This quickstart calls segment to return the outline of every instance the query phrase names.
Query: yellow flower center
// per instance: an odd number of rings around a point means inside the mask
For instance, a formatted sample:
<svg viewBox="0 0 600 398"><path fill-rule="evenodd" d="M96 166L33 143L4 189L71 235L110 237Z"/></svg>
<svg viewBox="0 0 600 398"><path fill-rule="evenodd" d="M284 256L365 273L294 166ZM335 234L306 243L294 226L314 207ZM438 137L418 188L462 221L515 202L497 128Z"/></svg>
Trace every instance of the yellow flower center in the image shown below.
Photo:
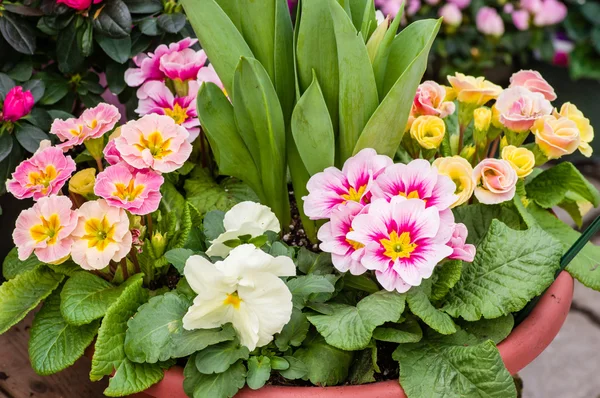
<svg viewBox="0 0 600 398"><path fill-rule="evenodd" d="M340 195L347 201L349 201L360 202L360 201L366 190L366 185L362 185L364 186L359 187L358 192L354 187L350 187L348 192L349 193L345 194Z"/></svg>
<svg viewBox="0 0 600 398"><path fill-rule="evenodd" d="M417 248L416 244L411 242L411 238L409 232L402 232L399 237L396 231L391 231L389 239L381 239L380 242L385 250L384 255L390 258L395 261L399 258L410 258L411 253Z"/></svg>
<svg viewBox="0 0 600 398"><path fill-rule="evenodd" d="M233 292L233 293L227 295L227 298L223 301L224 305L232 305L235 309L239 309L240 305L242 301L239 297L238 293L237 292Z"/></svg>
<svg viewBox="0 0 600 398"><path fill-rule="evenodd" d="M79 124L78 123L77 128L70 129L69 132L74 136L80 136L83 131L83 125Z"/></svg>
<svg viewBox="0 0 600 398"><path fill-rule="evenodd" d="M364 247L364 244L361 243L353 240L347 239L346 238L346 242L352 246L354 250L357 250ZM353 230L351 227L348 232L352 232Z"/></svg>
<svg viewBox="0 0 600 398"><path fill-rule="evenodd" d="M115 229L115 224L111 225L105 216L102 220L95 218L90 218L85 222L84 227L86 234L81 238L87 240L88 240L88 248L96 248L97 250L102 252L110 243L117 243L114 239Z"/></svg>
<svg viewBox="0 0 600 398"><path fill-rule="evenodd" d="M28 176L30 182L27 186L29 187L41 185L43 186L42 193L46 193L47 189L52 181L57 177L57 173L56 168L52 165L47 165L45 170L35 171L29 173Z"/></svg>
<svg viewBox="0 0 600 398"><path fill-rule="evenodd" d="M57 214L53 214L47 219L40 215L41 224L37 224L30 228L30 234L33 239L38 243L47 239L47 244L50 245L56 244L58 235L62 227L60 223L60 220Z"/></svg>
<svg viewBox="0 0 600 398"><path fill-rule="evenodd" d="M154 158L160 159L171 154L173 151L169 149L171 142L171 138L164 140L160 132L157 131L150 134L147 139L141 135L139 144L133 144L137 149L141 151L148 149Z"/></svg>
<svg viewBox="0 0 600 398"><path fill-rule="evenodd" d="M135 200L144 190L144 185L140 185L134 186L134 180L131 180L128 185L121 183L116 183L115 186L116 190L113 194L113 196L116 196L122 200L131 201Z"/></svg>
<svg viewBox="0 0 600 398"><path fill-rule="evenodd" d="M404 197L408 199L420 199L418 191L414 190L408 193L408 195L403 192L399 192L398 195Z"/></svg>
<svg viewBox="0 0 600 398"><path fill-rule="evenodd" d="M175 104L173 108L172 109L168 108L164 108L165 114L173 119L176 123L180 125L184 123L186 121L187 117L187 108L182 108L179 104Z"/></svg>

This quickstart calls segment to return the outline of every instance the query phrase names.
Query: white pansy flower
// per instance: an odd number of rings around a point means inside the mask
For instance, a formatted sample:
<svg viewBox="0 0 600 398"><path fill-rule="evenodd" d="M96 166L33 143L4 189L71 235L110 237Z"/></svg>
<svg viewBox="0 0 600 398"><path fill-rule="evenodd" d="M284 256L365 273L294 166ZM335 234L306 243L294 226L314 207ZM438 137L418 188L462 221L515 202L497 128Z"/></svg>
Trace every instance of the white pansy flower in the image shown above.
<svg viewBox="0 0 600 398"><path fill-rule="evenodd" d="M250 201L246 201L238 204L231 208L225 215L223 224L226 231L210 243L212 244L206 252L209 257L220 257L225 258L232 249L223 242L238 239L238 237L248 235L254 238L262 235L269 230L278 233L281 231L278 219L269 207Z"/></svg>
<svg viewBox="0 0 600 398"><path fill-rule="evenodd" d="M272 341L274 334L279 333L290 320L292 311L292 295L286 285L279 277L296 275L296 269L292 260L285 256L274 257L250 244L244 244L233 249L227 258L214 264L200 256L193 256L188 259L183 272L191 288L198 294L183 320L183 326L186 330L215 328L230 322L238 334L241 344L251 351Z"/></svg>

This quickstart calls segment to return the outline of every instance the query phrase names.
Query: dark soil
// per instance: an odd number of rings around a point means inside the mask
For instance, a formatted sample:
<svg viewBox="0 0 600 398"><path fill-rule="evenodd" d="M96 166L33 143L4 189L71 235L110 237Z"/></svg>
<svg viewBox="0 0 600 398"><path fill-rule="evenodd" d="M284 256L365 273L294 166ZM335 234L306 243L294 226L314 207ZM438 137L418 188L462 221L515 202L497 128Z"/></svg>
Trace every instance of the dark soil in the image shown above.
<svg viewBox="0 0 600 398"><path fill-rule="evenodd" d="M313 251L318 251L318 244L313 244L309 241L303 228L298 207L295 198L294 193L290 186L289 194L291 215L292 215L291 221L289 227L289 231L283 235L283 241L290 246L303 247Z"/></svg>

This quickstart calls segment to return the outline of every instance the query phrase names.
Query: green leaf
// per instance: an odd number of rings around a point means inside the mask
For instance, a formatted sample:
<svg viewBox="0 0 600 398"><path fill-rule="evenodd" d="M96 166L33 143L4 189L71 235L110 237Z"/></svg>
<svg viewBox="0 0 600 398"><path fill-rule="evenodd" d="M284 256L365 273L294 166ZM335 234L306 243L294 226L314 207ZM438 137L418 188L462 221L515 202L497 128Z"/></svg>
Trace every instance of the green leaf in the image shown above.
<svg viewBox="0 0 600 398"><path fill-rule="evenodd" d="M353 152L356 153L365 148L374 148L378 153L393 157L401 142L416 90L426 69L429 51L441 24L441 20L422 20L413 23L406 28L394 40L391 46L386 70L384 88L384 98L367 123Z"/></svg>
<svg viewBox="0 0 600 398"><path fill-rule="evenodd" d="M35 30L28 24L24 18L17 17L12 14L4 11L3 14L0 18L0 31L5 40L17 51L23 54L33 55L36 49L36 39Z"/></svg>
<svg viewBox="0 0 600 398"><path fill-rule="evenodd" d="M43 131L49 131L51 127L53 120L50 116L48 112L44 109L40 107L36 107L31 110L31 112L22 119L29 122Z"/></svg>
<svg viewBox="0 0 600 398"><path fill-rule="evenodd" d="M363 36L358 34L351 21L339 4L333 0L328 0L333 21L337 49L339 76L339 149L338 160L342 162L351 157L360 135L371 116L380 103L373 71Z"/></svg>
<svg viewBox="0 0 600 398"><path fill-rule="evenodd" d="M369 343L376 327L388 322L395 322L399 320L405 307L405 296L392 292L383 291L373 294L363 299L354 307L342 304L330 304L333 310L330 315L307 315L308 320L312 323L329 344L338 348L351 351L365 348Z"/></svg>
<svg viewBox="0 0 600 398"><path fill-rule="evenodd" d="M413 344L404 344L398 347L392 357L400 363L400 378L402 386L408 397L459 397L504 398L517 397L515 385L510 374L505 368L497 348L491 341L472 346L455 345L443 339L426 339L419 343Z"/></svg>
<svg viewBox="0 0 600 398"><path fill-rule="evenodd" d="M312 83L301 97L294 109L291 122L291 129L296 146L304 164L308 172L312 175L324 170L326 168L334 165L335 159L335 140L333 128L328 110L323 95L315 75Z"/></svg>
<svg viewBox="0 0 600 398"><path fill-rule="evenodd" d="M491 340L495 343L498 344L506 338L512 332L514 325L514 319L512 314L508 314L508 315L490 320L484 319L474 322L460 322L460 325L464 331L484 341Z"/></svg>
<svg viewBox="0 0 600 398"><path fill-rule="evenodd" d="M401 344L410 343L417 343L422 339L423 333L419 323L414 318L410 317L400 324L386 324L375 329L373 333L373 338L377 340Z"/></svg>
<svg viewBox="0 0 600 398"><path fill-rule="evenodd" d="M300 346L306 337L310 326L305 314L298 308L293 308L293 309L290 321L285 325L280 333L275 336L275 343L279 350L283 352L287 351L292 346L296 347Z"/></svg>
<svg viewBox="0 0 600 398"><path fill-rule="evenodd" d="M340 350L328 344L321 335L316 333L306 339L301 349L300 347L292 356L306 366L307 376L312 384L322 386L334 385L342 383L348 376L349 369L354 356L353 352ZM298 370L298 365L290 361L290 369L281 372L282 375L290 374L294 375L291 370L293 366L295 371L304 371L301 367Z"/></svg>
<svg viewBox="0 0 600 398"><path fill-rule="evenodd" d="M271 370L271 365L269 357L263 356L253 356L248 360L248 364L247 383L249 388L256 390L263 387L270 378Z"/></svg>
<svg viewBox="0 0 600 398"><path fill-rule="evenodd" d="M100 33L107 36L115 38L124 38L130 35L132 27L132 20L131 15L127 6L122 0L107 0L102 4L102 8L98 11L93 20L94 28Z"/></svg>
<svg viewBox="0 0 600 398"><path fill-rule="evenodd" d="M11 145L12 148L9 154L0 163L0 180L4 181L8 180L11 176L11 174L22 160L24 154L22 149L19 145L17 141L13 137ZM5 184L0 184L0 195L7 192ZM5 141L0 139L0 141L0 142ZM0 138L3 136L0 134Z"/></svg>
<svg viewBox="0 0 600 398"><path fill-rule="evenodd" d="M227 191L223 186L216 183L210 174L210 171L201 167L196 167L190 174L189 178L185 181L184 186L186 193L186 198L195 208L201 215L213 210L219 210L226 211L238 203L232 192Z"/></svg>
<svg viewBox="0 0 600 398"><path fill-rule="evenodd" d="M283 226L287 224L289 217L289 202L287 186L286 139L286 133L282 109L274 87L264 67L256 59L241 57L234 76L234 96L233 101L236 124L258 167L267 204L273 211Z"/></svg>
<svg viewBox="0 0 600 398"><path fill-rule="evenodd" d="M99 331L92 360L92 366L89 377L94 381L100 380L105 376L114 374L109 381L109 386L103 393L108 396L124 396L143 391L155 383L161 380L163 376L163 371L159 365L153 364L140 364L131 362L125 355L124 346L127 324L127 320L135 314L139 306L145 303L148 299L148 291L142 287L142 274L137 274L128 280L128 284L114 304L107 311Z"/></svg>
<svg viewBox="0 0 600 398"><path fill-rule="evenodd" d="M0 134L0 162L1 162L8 157L11 153L13 146L13 139L9 133L5 131L1 133Z"/></svg>
<svg viewBox="0 0 600 398"><path fill-rule="evenodd" d="M12 279L3 283L0 287L0 334L4 333L11 327L19 322L57 287L65 276L57 274L45 267L38 267L29 271L18 274Z"/></svg>
<svg viewBox="0 0 600 398"><path fill-rule="evenodd" d="M296 262L297 267L303 274L310 274L325 275L333 273L333 265L331 261L331 255L328 253L322 253L316 254L303 247L299 250Z"/></svg>
<svg viewBox="0 0 600 398"><path fill-rule="evenodd" d="M187 259L196 253L193 250L181 248L176 248L178 249L173 249L169 251L165 254L166 259L178 270L181 275L183 275L183 270L185 266Z"/></svg>
<svg viewBox="0 0 600 398"><path fill-rule="evenodd" d="M108 87L111 93L117 95L121 94L126 87L126 84L124 78L124 74L128 67L128 64L109 63L106 67L106 76Z"/></svg>
<svg viewBox="0 0 600 398"><path fill-rule="evenodd" d="M305 364L300 360L294 357L290 356L284 356L283 358L287 361L289 365L288 369L282 370L279 373L284 377L289 380L294 380L304 378L308 375L308 370Z"/></svg>
<svg viewBox="0 0 600 398"><path fill-rule="evenodd" d="M43 140L50 140L49 136L40 129L28 123L19 123L16 127L15 132L15 136L20 144L24 148L29 152L34 153L39 149L40 143Z"/></svg>
<svg viewBox="0 0 600 398"><path fill-rule="evenodd" d="M33 254L27 259L23 261L18 259L18 253L16 247L10 250L10 251L4 259L2 266L2 272L5 279L10 280L14 278L19 275L32 270L38 267L42 262L38 260L37 256Z"/></svg>
<svg viewBox="0 0 600 398"><path fill-rule="evenodd" d="M370 347L357 353L356 357L350 370L348 379L348 383L352 385L358 385L376 382L374 375L375 373L375 366L377 366L377 350L375 345L372 343Z"/></svg>
<svg viewBox="0 0 600 398"><path fill-rule="evenodd" d="M532 298L541 294L553 281L563 250L561 243L537 226L525 231L515 231L498 220L493 220L488 232L477 248L477 253L472 263L464 263L461 279L447 295L442 309L455 318L460 316L469 321L476 321L483 317L489 319L495 318L521 310Z"/></svg>
<svg viewBox="0 0 600 398"><path fill-rule="evenodd" d="M225 232L224 223L223 225L224 220L225 212L216 210L218 211L211 211L206 214L203 221L203 227L205 236L207 240L211 241L218 238L221 234Z"/></svg>
<svg viewBox="0 0 600 398"><path fill-rule="evenodd" d="M30 91L34 98L35 104L43 97L45 90L45 85L43 81L38 79L34 79L26 82L22 84L23 91Z"/></svg>
<svg viewBox="0 0 600 398"><path fill-rule="evenodd" d="M343 278L345 287L351 288L359 290L366 292L370 294L374 293L380 290L380 288L367 274L359 275L353 275L350 273L346 273Z"/></svg>
<svg viewBox="0 0 600 398"><path fill-rule="evenodd" d="M555 206L564 200L568 192L572 191L592 203L595 208L600 204L600 194L596 188L586 180L584 176L570 163L563 162L541 173L526 185L527 197L533 200L539 205L544 208L550 208Z"/></svg>
<svg viewBox="0 0 600 398"><path fill-rule="evenodd" d="M175 13L171 14L164 14L160 15L157 19L157 24L160 28L169 33L173 33L174 34L180 32L184 27L187 21L185 15L181 13Z"/></svg>
<svg viewBox="0 0 600 398"><path fill-rule="evenodd" d="M221 174L236 177L250 185L262 200L265 200L262 185L257 167L236 126L234 117L233 106L219 87L212 83L205 83L200 88L197 99L198 112L201 123L209 141Z"/></svg>
<svg viewBox="0 0 600 398"><path fill-rule="evenodd" d="M456 333L456 326L451 318L445 313L435 308L431 303L423 288L419 287L413 287L408 291L406 299L411 312L422 320L427 325L438 332L445 335Z"/></svg>
<svg viewBox="0 0 600 398"><path fill-rule="evenodd" d="M117 287L105 280L93 274L86 271L76 272L70 279L68 279L63 288L61 294L61 313L66 322L72 325L78 326L87 324L104 316L106 312L117 300L125 287L124 285Z"/></svg>
<svg viewBox="0 0 600 398"><path fill-rule="evenodd" d="M339 73L337 47L333 21L328 0L303 0L301 4L301 14L299 26L296 27L297 42L296 46L297 72L300 92L304 92L309 87L313 80L313 70L321 84L321 88L330 113L333 130L337 133L338 125L339 93Z"/></svg>
<svg viewBox="0 0 600 398"><path fill-rule="evenodd" d="M249 352L247 348L240 345L238 340L232 340L207 347L199 352L195 355L195 364L198 371L203 374L221 373L226 371L229 367L240 359L247 360L249 356Z"/></svg>
<svg viewBox="0 0 600 398"><path fill-rule="evenodd" d="M432 302L436 302L442 300L451 289L460 280L463 264L461 260L450 260L452 261L447 261L437 266L434 270L434 274L432 278L435 282L433 283L430 298Z"/></svg>
<svg viewBox="0 0 600 398"><path fill-rule="evenodd" d="M234 339L235 331L229 327L213 329L201 329L190 331L183 329L183 318L192 302L187 298L176 293L169 292L163 295L151 298L148 302L140 307L136 315L128 321L128 328L125 343L125 351L129 359L135 362L143 362L154 363L172 358L184 357L217 343Z"/></svg>
<svg viewBox="0 0 600 398"><path fill-rule="evenodd" d="M11 69L7 74L13 79L20 82L24 82L32 78L33 70L33 66L32 62L30 58L25 58L18 63L13 67Z"/></svg>
<svg viewBox="0 0 600 398"><path fill-rule="evenodd" d="M162 199L160 205L160 209L163 214L166 215L165 218L171 216L175 218L175 226L179 228L182 218L183 220L183 212L186 206L186 200L183 196L171 182L165 181L160 189L162 195Z"/></svg>
<svg viewBox="0 0 600 398"><path fill-rule="evenodd" d="M595 290L600 291L600 247L589 242L576 257L571 262L566 269L569 273L584 285ZM563 254L575 243L575 241L582 235L555 217L553 214L534 205L531 204L527 209L535 218L541 228L561 242Z"/></svg>
<svg viewBox="0 0 600 398"><path fill-rule="evenodd" d="M304 275L306 276L301 276L291 279L286 282L288 288L292 294L292 298L294 306L300 309L304 307L311 296L316 293L330 293L334 292L335 288L331 281L324 276L320 275Z"/></svg>
<svg viewBox="0 0 600 398"><path fill-rule="evenodd" d="M82 53L77 41L76 18L69 25L58 33L57 42L62 45L56 47L56 53L59 69L63 73L67 74L74 73L82 65L85 58Z"/></svg>
<svg viewBox="0 0 600 398"><path fill-rule="evenodd" d="M53 105L65 97L69 91L69 87L68 82L65 78L57 74L51 73L39 73L35 76L40 78L44 81L46 89L43 96L40 101L40 105Z"/></svg>
<svg viewBox="0 0 600 398"><path fill-rule="evenodd" d="M457 223L464 223L468 230L467 243L474 244L476 247L486 235L490 227L493 220L498 220L505 224L510 228L518 230L526 229L526 225L515 208L504 205L494 205L474 204L476 205L463 206L453 209Z"/></svg>
<svg viewBox="0 0 600 398"><path fill-rule="evenodd" d="M253 57L253 53L234 24L220 6L213 0L182 0L181 3L184 7L187 16L202 46L229 94L233 95L233 87L234 73L241 57Z"/></svg>
<svg viewBox="0 0 600 398"><path fill-rule="evenodd" d="M94 36L97 42L103 50L109 57L115 61L120 64L124 64L128 61L130 57L131 41L131 37L128 36L123 38L114 38L99 34Z"/></svg>
<svg viewBox="0 0 600 398"><path fill-rule="evenodd" d="M3 73L0 73L0 99L3 100L8 92L13 88L14 88L16 84L15 83L9 76Z"/></svg>
<svg viewBox="0 0 600 398"><path fill-rule="evenodd" d="M159 12L163 10L163 5L161 0L124 0L124 1L128 8L131 13L142 14L151 14Z"/></svg>
<svg viewBox="0 0 600 398"><path fill-rule="evenodd" d="M89 57L93 51L93 36L94 38L93 30L93 26L91 20L86 20L84 24L79 28L77 32L77 36L78 44L82 53L85 57Z"/></svg>
<svg viewBox="0 0 600 398"><path fill-rule="evenodd" d="M238 361L224 372L208 375L200 373L197 369L195 363L195 355L189 359L184 371L184 381L183 386L184 390L189 397L196 398L232 398L240 389L244 387L246 379L246 369L242 361Z"/></svg>
<svg viewBox="0 0 600 398"><path fill-rule="evenodd" d="M56 373L74 364L84 353L85 349L89 346L97 332L99 326L97 321L85 326L71 326L63 318L60 311L60 292L56 291L46 299L42 308L36 315L30 332L29 355L32 367L39 375L48 375Z"/></svg>

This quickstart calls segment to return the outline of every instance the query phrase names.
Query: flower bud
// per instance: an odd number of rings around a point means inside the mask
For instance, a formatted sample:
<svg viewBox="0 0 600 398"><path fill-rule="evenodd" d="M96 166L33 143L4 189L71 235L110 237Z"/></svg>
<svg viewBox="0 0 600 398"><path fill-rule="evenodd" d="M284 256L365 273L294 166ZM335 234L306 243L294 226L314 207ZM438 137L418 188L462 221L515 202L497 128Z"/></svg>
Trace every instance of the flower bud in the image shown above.
<svg viewBox="0 0 600 398"><path fill-rule="evenodd" d="M367 43L367 50L371 63L373 63L377 54L382 41L386 34L390 24L390 16L388 15L383 22L380 23L373 33L369 39Z"/></svg>
<svg viewBox="0 0 600 398"><path fill-rule="evenodd" d="M69 191L76 194L80 195L89 200L93 200L95 197L94 192L96 168L88 168L78 172L70 179L69 184Z"/></svg>
<svg viewBox="0 0 600 398"><path fill-rule="evenodd" d="M508 145L503 148L501 153L502 159L506 160L516 172L518 177L523 178L527 176L532 172L535 165L535 155L529 150L523 147L519 148L511 145Z"/></svg>
<svg viewBox="0 0 600 398"><path fill-rule="evenodd" d="M33 96L29 90L23 91L22 86L16 86L7 93L4 103L2 113L3 114L2 118L7 121L14 122L29 114L34 105L34 100Z"/></svg>
<svg viewBox="0 0 600 398"><path fill-rule="evenodd" d="M159 232L154 232L151 239L151 243L155 256L158 257L162 256L164 253L167 245L167 241L166 234L164 235Z"/></svg>
<svg viewBox="0 0 600 398"><path fill-rule="evenodd" d="M411 137L424 149L430 150L439 148L440 145L444 138L446 130L445 123L441 118L434 116L418 116L413 123L410 129Z"/></svg>
<svg viewBox="0 0 600 398"><path fill-rule="evenodd" d="M461 151L460 156L461 157L465 159L469 162L473 162L472 161L476 152L476 148L471 145L469 145L464 147Z"/></svg>
<svg viewBox="0 0 600 398"><path fill-rule="evenodd" d="M489 130L492 118L492 112L489 108L485 107L481 107L474 110L474 125L475 129L482 132L486 132Z"/></svg>

